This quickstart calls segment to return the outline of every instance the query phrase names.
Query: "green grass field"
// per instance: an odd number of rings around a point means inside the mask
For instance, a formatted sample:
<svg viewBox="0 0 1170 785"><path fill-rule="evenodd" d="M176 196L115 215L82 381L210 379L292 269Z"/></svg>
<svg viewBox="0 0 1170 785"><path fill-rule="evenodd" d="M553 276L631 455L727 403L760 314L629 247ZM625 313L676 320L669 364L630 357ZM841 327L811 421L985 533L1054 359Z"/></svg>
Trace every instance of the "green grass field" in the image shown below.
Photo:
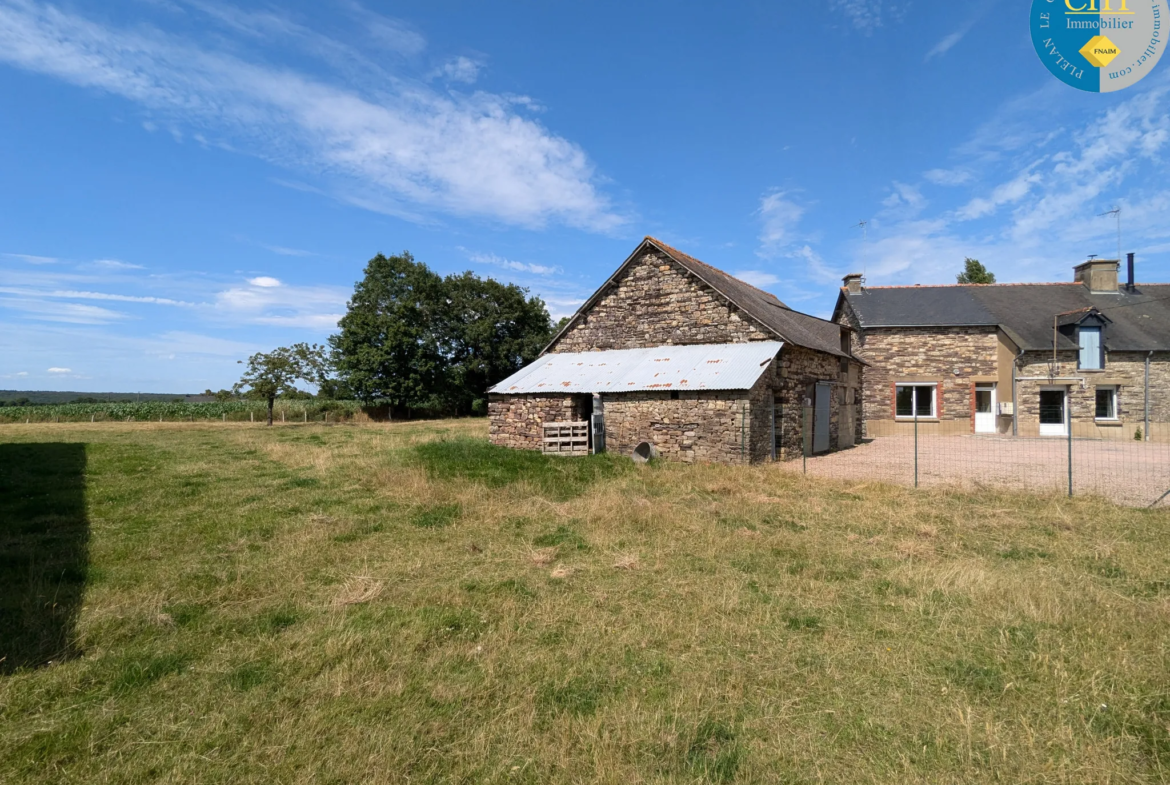
<svg viewBox="0 0 1170 785"><path fill-rule="evenodd" d="M352 426L80 424L0 425L0 783L717 782L763 783L1166 782L1170 775L1170 514L1113 507L1091 499L914 491L870 484L812 481L778 467L636 466L616 456L556 460L490 448L482 421Z"/></svg>

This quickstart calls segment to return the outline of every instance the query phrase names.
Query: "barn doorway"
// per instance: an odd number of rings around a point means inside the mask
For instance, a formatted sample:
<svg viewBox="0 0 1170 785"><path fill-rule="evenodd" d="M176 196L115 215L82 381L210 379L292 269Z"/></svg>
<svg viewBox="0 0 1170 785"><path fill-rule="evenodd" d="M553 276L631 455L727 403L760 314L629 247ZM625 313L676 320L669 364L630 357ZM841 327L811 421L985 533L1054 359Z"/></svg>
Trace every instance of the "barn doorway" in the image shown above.
<svg viewBox="0 0 1170 785"><path fill-rule="evenodd" d="M592 433L592 425L594 410L594 395L590 394L573 395L573 405L574 419L589 425L589 451L593 452L594 445L595 441Z"/></svg>
<svg viewBox="0 0 1170 785"><path fill-rule="evenodd" d="M831 399L832 385L827 382L816 382L815 387L813 435L813 454L828 452L831 447L830 434L831 412Z"/></svg>

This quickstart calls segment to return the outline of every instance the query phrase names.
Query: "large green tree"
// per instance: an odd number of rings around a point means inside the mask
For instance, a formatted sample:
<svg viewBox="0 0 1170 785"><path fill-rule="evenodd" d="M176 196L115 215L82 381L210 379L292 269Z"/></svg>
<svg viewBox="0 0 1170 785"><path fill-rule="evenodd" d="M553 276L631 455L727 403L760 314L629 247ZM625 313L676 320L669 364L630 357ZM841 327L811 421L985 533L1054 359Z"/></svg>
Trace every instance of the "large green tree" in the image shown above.
<svg viewBox="0 0 1170 785"><path fill-rule="evenodd" d="M551 323L544 303L519 287L479 277L469 272L442 278L407 253L394 256L379 255L370 260L339 325L341 331L330 338L335 365L344 385L363 403L388 405L392 411L465 414L483 411L487 388L534 359L551 335Z"/></svg>
<svg viewBox="0 0 1170 785"><path fill-rule="evenodd" d="M965 260L964 271L957 276L957 283L962 284L992 284L996 283L996 278L994 274L986 269L985 266L976 259L968 257Z"/></svg>
<svg viewBox="0 0 1170 785"><path fill-rule="evenodd" d="M295 386L298 381L319 385L327 381L329 376L328 356L324 346L299 343L288 347L281 347L267 353L256 353L249 358L243 375L233 388L235 395L244 392L267 402L267 425L272 426L274 401L278 396L297 395L302 392Z"/></svg>
<svg viewBox="0 0 1170 785"><path fill-rule="evenodd" d="M338 374L357 399L370 404L382 404L408 410L436 410L442 407L439 392L443 385L444 361L436 323L443 306L443 280L423 264L416 262L409 252L387 257L379 254L369 261L339 324L340 332L329 338Z"/></svg>
<svg viewBox="0 0 1170 785"><path fill-rule="evenodd" d="M446 303L442 331L444 355L447 365L446 409L457 414L486 413L486 389L533 361L551 337L551 321L545 305L538 297L528 297L526 290L514 284L504 284L492 279L482 279L470 272L444 278Z"/></svg>

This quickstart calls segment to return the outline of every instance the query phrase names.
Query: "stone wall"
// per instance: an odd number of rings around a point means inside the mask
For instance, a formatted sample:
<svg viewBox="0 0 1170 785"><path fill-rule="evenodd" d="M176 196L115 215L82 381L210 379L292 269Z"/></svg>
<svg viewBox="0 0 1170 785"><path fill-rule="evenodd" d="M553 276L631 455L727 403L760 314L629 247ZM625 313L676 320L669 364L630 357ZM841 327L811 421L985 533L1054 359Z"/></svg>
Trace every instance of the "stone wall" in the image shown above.
<svg viewBox="0 0 1170 785"><path fill-rule="evenodd" d="M739 310L728 304L725 298L692 275L674 261L656 252L647 252L639 259L635 260L584 315L549 349L553 352L571 352L639 348L667 345L733 343L776 339Z"/></svg>
<svg viewBox="0 0 1170 785"><path fill-rule="evenodd" d="M1026 352L1021 359L1017 377L1042 377L1017 380L1018 427L1020 436L1034 436L1039 434L1039 393L1043 386L1067 386L1074 437L1133 440L1136 428L1144 428L1145 384L1144 379L1146 352L1108 352L1105 367L1100 371L1078 370L1076 351L1060 351L1055 366L1051 352ZM1170 441L1170 352L1157 352L1150 360L1150 436L1153 441ZM1117 387L1118 420L1114 422L1095 420L1096 390L1097 386Z"/></svg>
<svg viewBox="0 0 1170 785"><path fill-rule="evenodd" d="M628 455L642 440L655 444L664 459L693 463L700 462L737 463L771 461L774 407L779 460L800 458L803 448L802 434L803 400L817 381L833 381L830 424L831 450L841 447L841 428L847 407L854 409L854 442L861 440L859 365L843 374L839 358L794 346L785 346L750 391L664 391L604 394L600 402L605 421L607 451ZM584 396L529 395L511 396L492 395L489 399L490 439L495 444L521 449L541 450L543 422L584 420Z"/></svg>
<svg viewBox="0 0 1170 785"><path fill-rule="evenodd" d="M799 458L803 453L804 401L815 396L815 382L832 382L830 409L830 448L835 450L843 446L841 435L842 423L848 420L847 411L852 414L853 427L853 443L858 443L862 437L861 380L860 365L848 362L843 372L841 358L794 346L784 346L778 361L769 370L771 387L762 394L781 399L776 414L776 433L780 446L778 458L782 460ZM762 400L754 424L755 429L763 435L763 456L770 456L771 414ZM753 402L758 397L753 388Z"/></svg>
<svg viewBox="0 0 1170 785"><path fill-rule="evenodd" d="M676 399L670 392L655 392L604 394L602 406L604 413L607 451L629 456L640 442L646 441L655 445L664 459L689 463L709 462L726 463L747 462L751 457L748 446L750 413L747 391L724 391L678 392Z"/></svg>
<svg viewBox="0 0 1170 785"><path fill-rule="evenodd" d="M543 450L543 424L547 422L576 422L585 420L585 400L584 396L530 395L516 395L510 396L490 395L489 400L489 438L492 444L518 449Z"/></svg>
<svg viewBox="0 0 1170 785"><path fill-rule="evenodd" d="M896 383L931 382L938 384L935 419L919 422L940 433L967 433L973 430L973 390L976 382L998 382L998 330L993 327L951 327L947 328L878 328L855 334L857 356L871 364L863 372L863 415L868 436L884 435L895 427L894 397ZM849 309L843 309L838 321L850 325ZM1000 400L1006 400L1000 391Z"/></svg>

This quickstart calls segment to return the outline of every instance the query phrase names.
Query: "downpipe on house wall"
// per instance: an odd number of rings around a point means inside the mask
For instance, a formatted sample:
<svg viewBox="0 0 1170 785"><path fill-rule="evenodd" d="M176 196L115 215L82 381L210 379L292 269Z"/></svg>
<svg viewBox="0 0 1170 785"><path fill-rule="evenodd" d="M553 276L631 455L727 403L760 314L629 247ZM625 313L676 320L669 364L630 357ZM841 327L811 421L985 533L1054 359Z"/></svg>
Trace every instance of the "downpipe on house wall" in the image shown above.
<svg viewBox="0 0 1170 785"><path fill-rule="evenodd" d="M1013 437L1018 436L1018 412L1017 389L1017 381L1018 363L1025 353L1025 349L1020 349L1013 362L1012 393L1012 413L1013 423L1012 427L1013 433Z"/></svg>
<svg viewBox="0 0 1170 785"><path fill-rule="evenodd" d="M1143 441L1150 441L1150 436L1149 432L1150 426L1150 368L1151 360L1154 350L1148 352L1145 362L1144 393L1144 420Z"/></svg>

